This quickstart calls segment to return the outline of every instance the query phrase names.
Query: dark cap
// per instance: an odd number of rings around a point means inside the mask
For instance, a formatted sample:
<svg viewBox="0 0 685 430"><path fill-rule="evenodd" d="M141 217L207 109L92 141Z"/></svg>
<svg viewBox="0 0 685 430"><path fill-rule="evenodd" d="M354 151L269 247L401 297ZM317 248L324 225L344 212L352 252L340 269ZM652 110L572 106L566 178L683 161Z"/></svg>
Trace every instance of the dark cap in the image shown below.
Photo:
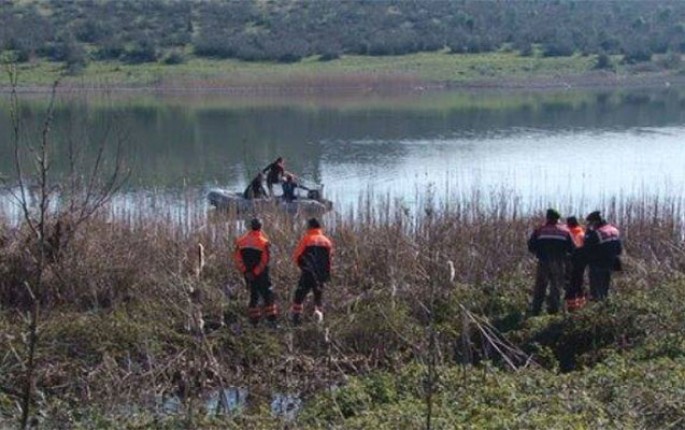
<svg viewBox="0 0 685 430"><path fill-rule="evenodd" d="M317 218L310 218L307 222L308 229L309 228L321 228L321 225Z"/></svg>
<svg viewBox="0 0 685 430"><path fill-rule="evenodd" d="M601 211L593 211L586 217L586 221L591 222L600 222L602 219L600 212Z"/></svg>
<svg viewBox="0 0 685 430"><path fill-rule="evenodd" d="M261 221L257 218L253 218L250 222L250 225L251 229L256 231L261 229L262 225Z"/></svg>
<svg viewBox="0 0 685 430"><path fill-rule="evenodd" d="M551 208L547 210L546 214L546 218L549 220L559 220L561 216L560 216L559 212Z"/></svg>

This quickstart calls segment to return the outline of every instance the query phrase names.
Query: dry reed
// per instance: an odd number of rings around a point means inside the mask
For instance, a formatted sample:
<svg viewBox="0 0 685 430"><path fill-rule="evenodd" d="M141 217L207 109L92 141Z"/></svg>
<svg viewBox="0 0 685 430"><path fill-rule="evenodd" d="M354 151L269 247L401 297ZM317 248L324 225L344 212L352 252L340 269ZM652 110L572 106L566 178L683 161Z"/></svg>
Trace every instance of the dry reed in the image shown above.
<svg viewBox="0 0 685 430"><path fill-rule="evenodd" d="M158 409L160 398L174 394L183 397L191 409L210 389L222 386L249 386L255 403L267 402L271 392L311 393L372 369L394 367L422 357L428 341L426 337L428 294L435 287L435 300L429 312L440 334L436 337L440 360L449 360L464 322L459 307L492 320L527 306L532 282L533 260L524 243L539 217L526 214L518 198L474 193L466 198L436 204L429 198L415 212L395 205L387 199L364 206L362 211L326 215L326 230L336 244L333 281L326 287L326 331L310 324L296 330L286 325L276 332L248 327L246 314L247 293L231 259L233 240L244 231L244 220L234 214L205 214L191 210L181 210L182 220L174 213L122 216L121 212L100 215L88 221L64 247L53 249L42 292L36 292L43 309L36 390L46 399L56 398L69 404L85 403L116 416L124 405ZM616 295L639 294L682 276L685 267L684 214L681 200L655 198L611 199L599 208L624 232L626 272L614 282ZM27 247L34 246L25 228L6 221L0 224L0 323L4 337L0 345L0 385L7 393L21 384L22 316L30 302L22 282L34 269ZM283 323L299 275L290 255L304 227L305 219L268 211L260 215L273 245L272 276ZM39 400L42 409L57 416L53 401ZM198 270L198 244L202 245L202 270ZM594 208L577 208L578 216Z"/></svg>

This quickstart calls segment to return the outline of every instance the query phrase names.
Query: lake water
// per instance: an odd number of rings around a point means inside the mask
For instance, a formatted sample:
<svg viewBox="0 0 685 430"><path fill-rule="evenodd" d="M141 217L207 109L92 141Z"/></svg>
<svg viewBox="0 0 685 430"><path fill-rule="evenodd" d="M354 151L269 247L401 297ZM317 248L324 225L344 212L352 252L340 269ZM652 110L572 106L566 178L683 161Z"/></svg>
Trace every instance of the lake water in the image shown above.
<svg viewBox="0 0 685 430"><path fill-rule="evenodd" d="M64 153L69 141L88 142L91 154L100 140L122 138L128 166L133 170L122 201L145 205L150 195L157 196L154 204L172 207L180 202L205 209L204 194L213 186L241 191L256 172L278 156L284 156L287 169L298 174L306 184L325 184L325 193L342 211L355 207L361 195L389 198L411 207L425 198L427 189L438 199L469 195L476 190L487 194L513 193L531 210L549 204L590 206L613 196L659 195L679 197L685 184L685 90L676 88L642 90L533 92L430 92L399 96L371 94L351 96L252 98L223 95L133 95L73 94L58 100L52 135L55 145L53 174L64 173L69 163ZM6 97L0 99L0 174L11 177L13 170L11 125ZM48 97L32 95L23 101L24 130L36 140ZM9 199L4 197L2 206L8 211Z"/></svg>

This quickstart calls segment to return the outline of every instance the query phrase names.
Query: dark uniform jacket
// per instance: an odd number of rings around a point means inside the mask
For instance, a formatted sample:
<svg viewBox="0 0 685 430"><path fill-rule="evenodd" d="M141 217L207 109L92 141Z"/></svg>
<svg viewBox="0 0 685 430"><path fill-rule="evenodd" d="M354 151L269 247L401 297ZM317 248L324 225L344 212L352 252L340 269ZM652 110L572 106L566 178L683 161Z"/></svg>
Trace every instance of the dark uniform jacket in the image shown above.
<svg viewBox="0 0 685 430"><path fill-rule="evenodd" d="M278 183L285 172L285 170L283 166L283 162L274 161L261 171L267 174L266 178L267 184L273 184Z"/></svg>
<svg viewBox="0 0 685 430"><path fill-rule="evenodd" d="M243 196L245 199L262 198L267 196L267 192L263 185L262 180L258 177L253 179L244 191Z"/></svg>
<svg viewBox="0 0 685 430"><path fill-rule="evenodd" d="M535 254L539 260L544 261L564 259L574 251L575 246L570 233L566 226L556 223L546 223L533 231L528 241L528 247L529 251Z"/></svg>
<svg viewBox="0 0 685 430"><path fill-rule="evenodd" d="M622 244L619 230L613 225L604 222L594 229L589 229L586 233L584 244L585 253L588 263L601 266L612 267L615 265L618 257L622 252Z"/></svg>

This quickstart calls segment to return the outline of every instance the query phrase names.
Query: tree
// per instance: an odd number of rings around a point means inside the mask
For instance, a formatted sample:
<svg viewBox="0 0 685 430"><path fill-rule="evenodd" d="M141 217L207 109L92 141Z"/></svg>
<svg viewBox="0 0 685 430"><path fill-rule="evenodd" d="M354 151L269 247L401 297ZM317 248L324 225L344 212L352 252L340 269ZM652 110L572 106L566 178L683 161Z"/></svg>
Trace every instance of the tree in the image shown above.
<svg viewBox="0 0 685 430"><path fill-rule="evenodd" d="M611 59L606 53L602 53L597 56L597 58L596 63L594 67L599 70L606 69L612 69L613 67L611 60Z"/></svg>
<svg viewBox="0 0 685 430"><path fill-rule="evenodd" d="M19 300L19 307L26 312L27 328L24 363L24 377L15 389L21 409L20 428L25 429L31 425L31 412L34 399L34 377L36 369L37 348L39 343L40 309L47 302L49 295L44 279L47 271L54 268L59 261L60 249L66 246L80 227L109 201L125 182L129 174L122 159L122 145L126 137L125 133L117 133L116 123L96 144L94 157L85 157L83 147L88 140L84 136L70 135L62 147L66 152L69 164L67 178L58 178L52 171L52 156L59 150L53 142L52 129L54 118L56 97L60 79L54 82L45 115L35 140L29 132L21 115L18 91L18 76L15 62L5 64L11 90L10 97L11 139L13 146L14 177L9 179L13 186L11 194L21 213L22 227L28 231L25 254L29 257L27 261L26 277L22 285L15 286L14 292L18 295L24 290L24 301ZM112 164L106 163L106 149L113 139L114 152Z"/></svg>

